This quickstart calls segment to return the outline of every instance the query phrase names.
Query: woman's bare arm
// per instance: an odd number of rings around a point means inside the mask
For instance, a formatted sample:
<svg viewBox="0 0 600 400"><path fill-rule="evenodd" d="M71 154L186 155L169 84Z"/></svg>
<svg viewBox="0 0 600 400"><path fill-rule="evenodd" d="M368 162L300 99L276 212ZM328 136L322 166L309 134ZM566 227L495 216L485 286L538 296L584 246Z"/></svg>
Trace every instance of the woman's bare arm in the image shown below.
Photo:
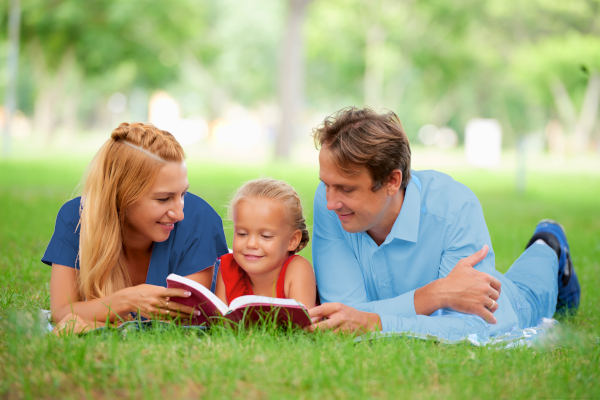
<svg viewBox="0 0 600 400"><path fill-rule="evenodd" d="M213 271L213 266L206 268L203 270L186 276L186 277L195 281L210 289L212 281Z"/></svg>
<svg viewBox="0 0 600 400"><path fill-rule="evenodd" d="M215 294L226 304L228 304L227 300L226 291L225 285L223 279L222 280L221 270L219 270L217 276L217 280L215 290Z"/></svg>
<svg viewBox="0 0 600 400"><path fill-rule="evenodd" d="M188 297L189 293L182 289L169 289L159 286L144 284L126 288L118 291L106 297L84 301L79 296L77 286L77 271L73 268L53 263L50 282L50 298L52 319L56 322L61 320L69 314L75 314L87 321L105 322L107 320L114 321L117 316L123 317L132 312L139 312L145 317L152 317L166 315L177 312L188 315L192 313L194 309L169 301L169 297Z"/></svg>

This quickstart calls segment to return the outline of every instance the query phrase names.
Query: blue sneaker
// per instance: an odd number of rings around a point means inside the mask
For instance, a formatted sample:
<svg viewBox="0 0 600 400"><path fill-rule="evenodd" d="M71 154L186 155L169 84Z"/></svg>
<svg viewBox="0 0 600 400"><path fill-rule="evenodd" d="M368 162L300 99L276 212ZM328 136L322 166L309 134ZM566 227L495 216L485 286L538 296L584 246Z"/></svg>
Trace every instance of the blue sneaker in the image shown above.
<svg viewBox="0 0 600 400"><path fill-rule="evenodd" d="M538 223L533 234L526 247L527 248L537 240L541 239L556 252L559 261L558 276L558 293L556 309L556 314L575 314L578 308L580 301L581 291L577 276L574 269L570 254L570 251L565 232L561 225L553 220L545 219Z"/></svg>

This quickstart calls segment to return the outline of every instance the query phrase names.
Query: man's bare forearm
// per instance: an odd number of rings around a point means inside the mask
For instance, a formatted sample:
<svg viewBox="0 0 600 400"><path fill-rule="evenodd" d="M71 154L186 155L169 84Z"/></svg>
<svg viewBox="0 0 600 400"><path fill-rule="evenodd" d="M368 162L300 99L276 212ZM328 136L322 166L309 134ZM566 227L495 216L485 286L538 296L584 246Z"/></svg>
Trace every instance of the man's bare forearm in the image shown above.
<svg viewBox="0 0 600 400"><path fill-rule="evenodd" d="M421 315L429 315L438 310L446 307L446 301L443 289L443 279L438 279L422 287L415 290L414 297L414 306L416 314Z"/></svg>

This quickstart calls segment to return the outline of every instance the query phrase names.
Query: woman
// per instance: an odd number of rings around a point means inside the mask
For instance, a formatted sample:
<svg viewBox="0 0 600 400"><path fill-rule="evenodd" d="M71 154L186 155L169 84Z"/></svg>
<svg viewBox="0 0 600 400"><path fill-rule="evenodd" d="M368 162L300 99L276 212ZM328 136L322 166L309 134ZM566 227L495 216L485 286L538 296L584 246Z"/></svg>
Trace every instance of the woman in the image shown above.
<svg viewBox="0 0 600 400"><path fill-rule="evenodd" d="M123 124L112 132L111 137L101 148L90 165L82 196L65 203L58 214L54 233L42 260L52 267L50 286L50 300L52 317L59 331L72 321L71 329L78 331L101 325L107 321L120 321L138 313L147 318L178 314L184 318L194 311L190 308L169 301L170 297L189 296L184 290L164 288L166 276L172 272L186 276L206 286L211 285L214 260L228 251L220 217L205 201L186 191L189 187L183 149L170 133L142 123Z"/></svg>

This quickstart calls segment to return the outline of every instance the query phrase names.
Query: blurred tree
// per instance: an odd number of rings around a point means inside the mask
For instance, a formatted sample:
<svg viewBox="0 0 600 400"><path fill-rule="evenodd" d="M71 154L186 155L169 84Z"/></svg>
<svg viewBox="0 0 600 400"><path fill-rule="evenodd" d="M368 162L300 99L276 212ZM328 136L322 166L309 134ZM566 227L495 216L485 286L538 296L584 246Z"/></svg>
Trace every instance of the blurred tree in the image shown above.
<svg viewBox="0 0 600 400"><path fill-rule="evenodd" d="M565 130L574 134L583 148L598 125L598 88L600 21L600 0L533 0L529 1L501 0L449 2L445 0L331 0L300 4L298 17L306 10L304 37L307 57L304 62L291 54L282 56L280 70L306 71L306 79L277 77L279 51L294 49L304 36L296 35L292 45L280 45L280 40L294 25L285 21L295 13L286 14L287 5L296 1L180 0L166 3L156 0L123 1L111 0L90 0L83 6L76 0L29 0L22 5L21 64L18 89L20 107L50 128L60 122L85 119L91 124L108 96L116 91L137 93L139 98L152 89L168 86L186 95L183 107L193 113L200 107L213 119L231 102L256 107L263 103L274 104L283 97L283 83L289 84L287 103L305 105L326 115L344 106L364 104L396 110L412 139L422 124L449 125L461 134L468 119L481 116L500 119L507 143L515 143L522 134L543 129L549 119L559 118ZM284 154L286 133L281 133L277 147ZM0 15L8 15L7 2L0 2ZM0 19L0 32L6 32L7 19ZM288 116L298 117L300 113L286 106ZM298 122L282 122L284 126L297 128Z"/></svg>
<svg viewBox="0 0 600 400"><path fill-rule="evenodd" d="M95 0L86 2L84 6L77 0L29 0L23 4L22 42L25 55L32 63L36 79L39 83L35 101L34 118L38 123L37 128L43 132L52 132L60 119L74 122L82 92L96 91L95 102L115 90L126 90L135 87L156 88L174 80L177 76L179 63L188 49L188 44L198 35L202 36L208 8L191 0L180 0L174 3L148 0L133 1Z"/></svg>
<svg viewBox="0 0 600 400"><path fill-rule="evenodd" d="M536 103L544 110L547 117L554 116L560 120L564 131L571 136L572 151L579 152L586 151L598 120L600 93L600 37L596 35L573 33L565 36L547 38L534 45L522 47L516 55L514 66L515 75L529 88Z"/></svg>
<svg viewBox="0 0 600 400"><path fill-rule="evenodd" d="M575 82L582 64L593 66L588 60L599 53L592 45L585 45L586 37L597 42L600 25L599 0L575 0L567 3L556 0L537 0L526 2L500 0L449 2L443 0L403 1L380 0L373 2L354 0L334 0L314 3L308 19L308 86L313 104L327 108L364 103L375 106L384 105L397 110L411 137L422 124L450 125L460 134L469 118L481 116L500 119L510 144L518 136L544 125L555 104L548 82L540 82L538 74L565 77L566 70L572 72L566 84L577 98L581 98L581 82ZM567 32L581 32L578 38L560 46L569 48L569 63L554 63L550 52L544 50L544 42L564 39ZM522 67L524 54L530 54L529 60L535 57L540 68L526 77Z"/></svg>
<svg viewBox="0 0 600 400"><path fill-rule="evenodd" d="M8 28L8 50L6 74L7 78L7 86L5 99L3 131L3 143L2 152L7 157L11 152L11 127L13 115L15 111L17 98L16 89L18 71L20 18L21 14L20 4L20 0L10 0Z"/></svg>
<svg viewBox="0 0 600 400"><path fill-rule="evenodd" d="M284 35L281 46L279 76L279 88L280 118L279 129L275 143L275 158L282 159L289 157L292 141L296 135L303 111L304 91L304 52L303 27L307 6L311 0L288 0L288 9Z"/></svg>
<svg viewBox="0 0 600 400"><path fill-rule="evenodd" d="M255 105L265 101L275 102L277 95L278 47L283 30L286 3L278 0L245 1L233 0L223 0L215 2L213 18L207 28L205 43L197 43L197 50L209 44L211 51L210 57L203 57L203 62L212 76L215 84L230 94L236 102L246 105Z"/></svg>

